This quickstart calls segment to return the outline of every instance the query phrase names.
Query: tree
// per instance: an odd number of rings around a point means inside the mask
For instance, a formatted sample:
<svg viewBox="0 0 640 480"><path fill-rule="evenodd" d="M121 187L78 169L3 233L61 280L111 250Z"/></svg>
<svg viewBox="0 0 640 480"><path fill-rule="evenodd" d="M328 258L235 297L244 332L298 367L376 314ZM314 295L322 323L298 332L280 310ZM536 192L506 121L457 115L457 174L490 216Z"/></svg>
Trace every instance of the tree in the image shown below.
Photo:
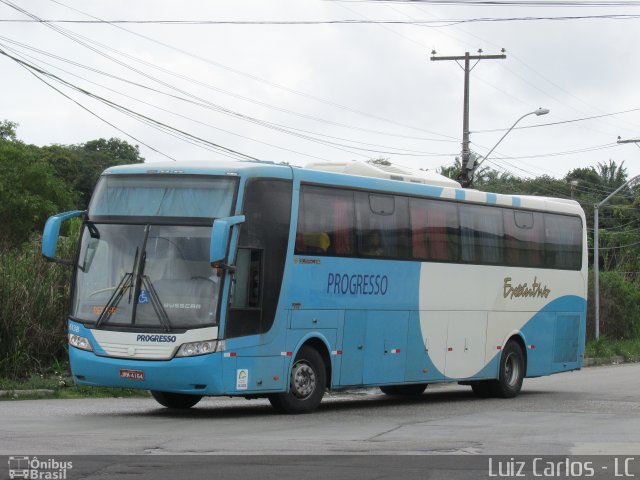
<svg viewBox="0 0 640 480"><path fill-rule="evenodd" d="M55 172L48 163L40 158L34 148L17 141L9 141L3 138L0 142L0 168L3 172L0 176L0 243L6 246L17 245L27 240L32 231L42 229L47 218L51 215L72 208L73 204L71 192L65 183L56 176Z"/></svg>
<svg viewBox="0 0 640 480"><path fill-rule="evenodd" d="M0 121L0 140L4 140L17 141L16 132L18 125L17 123L8 120Z"/></svg>
<svg viewBox="0 0 640 480"><path fill-rule="evenodd" d="M54 145L41 148L41 154L54 169L56 173L68 186L74 192L77 208L86 209L95 185L101 173L108 167L119 165L140 163L144 162L144 158L140 156L139 147L130 144L123 140L112 138L108 140L102 138L89 141L83 144L67 146L63 145Z"/></svg>
<svg viewBox="0 0 640 480"><path fill-rule="evenodd" d="M598 163L597 168L591 167L597 174L601 185L613 190L623 185L627 180L627 170L624 166L624 160L619 166L610 158L608 163Z"/></svg>

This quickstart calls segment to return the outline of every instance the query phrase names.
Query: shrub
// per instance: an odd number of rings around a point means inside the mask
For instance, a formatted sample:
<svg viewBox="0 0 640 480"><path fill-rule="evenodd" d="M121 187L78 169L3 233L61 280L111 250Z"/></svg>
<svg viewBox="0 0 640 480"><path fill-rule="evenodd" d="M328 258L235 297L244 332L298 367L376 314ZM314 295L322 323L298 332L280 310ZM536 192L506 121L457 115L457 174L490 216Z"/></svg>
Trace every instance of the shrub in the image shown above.
<svg viewBox="0 0 640 480"><path fill-rule="evenodd" d="M0 376L11 378L24 378L53 364L66 357L66 320L68 313L71 271L69 267L46 262L41 255L41 245L37 239L24 244L18 248L0 250L0 353ZM61 250L68 259L76 245L71 241L63 241Z"/></svg>
<svg viewBox="0 0 640 480"><path fill-rule="evenodd" d="M613 339L634 339L640 337L640 290L635 283L627 281L622 273L614 271L600 273L600 335ZM589 295L587 325L588 338L594 338L595 306L593 283L593 275L590 273L589 284Z"/></svg>

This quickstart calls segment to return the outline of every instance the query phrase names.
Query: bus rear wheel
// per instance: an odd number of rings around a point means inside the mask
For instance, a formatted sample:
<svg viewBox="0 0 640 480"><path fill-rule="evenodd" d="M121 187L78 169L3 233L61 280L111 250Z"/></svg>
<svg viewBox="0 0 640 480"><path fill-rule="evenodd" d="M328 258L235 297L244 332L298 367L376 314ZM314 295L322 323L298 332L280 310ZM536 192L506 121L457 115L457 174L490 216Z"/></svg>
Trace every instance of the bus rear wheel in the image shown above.
<svg viewBox="0 0 640 480"><path fill-rule="evenodd" d="M509 341L502 351L499 367L499 376L497 380L485 380L466 383L472 387L473 392L477 397L482 398L498 397L501 398L512 398L518 395L521 389L525 372L525 363L524 354L521 346L516 341Z"/></svg>
<svg viewBox="0 0 640 480"><path fill-rule="evenodd" d="M322 357L313 347L303 346L296 356L291 369L289 391L281 393L270 395L269 400L272 406L279 412L292 414L309 413L318 407L323 397L327 383L325 366Z"/></svg>
<svg viewBox="0 0 640 480"><path fill-rule="evenodd" d="M155 400L163 406L168 408L179 409L187 409L192 407L198 403L202 398L202 396L158 391L150 391Z"/></svg>
<svg viewBox="0 0 640 480"><path fill-rule="evenodd" d="M379 387L382 392L387 395L394 396L417 396L421 395L426 389L428 385L426 384L411 384L407 385L401 385L383 386Z"/></svg>
<svg viewBox="0 0 640 480"><path fill-rule="evenodd" d="M512 398L518 395L521 389L525 373L525 364L524 353L521 346L516 342L511 339L506 345L502 352L500 363L498 380L491 381L491 391L494 396L504 398Z"/></svg>

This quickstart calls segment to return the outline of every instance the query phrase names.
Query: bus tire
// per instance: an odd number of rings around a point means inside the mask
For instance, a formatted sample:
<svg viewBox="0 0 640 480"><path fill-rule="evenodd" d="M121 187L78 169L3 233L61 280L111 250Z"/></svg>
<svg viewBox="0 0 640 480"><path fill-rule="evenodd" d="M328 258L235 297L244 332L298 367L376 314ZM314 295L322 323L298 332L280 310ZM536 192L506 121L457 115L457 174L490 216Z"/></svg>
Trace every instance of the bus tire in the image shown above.
<svg viewBox="0 0 640 480"><path fill-rule="evenodd" d="M525 362L523 350L517 342L510 340L502 351L499 368L499 375L498 379L491 382L491 389L493 396L503 398L512 398L518 395L521 389L524 377Z"/></svg>
<svg viewBox="0 0 640 480"><path fill-rule="evenodd" d="M492 396L492 381L488 381L475 381L470 383L473 392L476 397L480 398L488 398Z"/></svg>
<svg viewBox="0 0 640 480"><path fill-rule="evenodd" d="M310 413L318 407L323 397L327 383L326 378L326 369L321 355L313 348L309 346L303 346L295 357L289 377L290 381L289 388L287 392L270 395L268 399L277 412L293 414Z"/></svg>
<svg viewBox="0 0 640 480"><path fill-rule="evenodd" d="M202 399L202 395L195 395L155 391L151 391L153 398L164 407L175 409L187 409L192 407L198 403Z"/></svg>
<svg viewBox="0 0 640 480"><path fill-rule="evenodd" d="M379 387L382 392L387 395L394 396L417 396L422 395L427 388L428 384L409 384L407 385L401 385L383 386Z"/></svg>

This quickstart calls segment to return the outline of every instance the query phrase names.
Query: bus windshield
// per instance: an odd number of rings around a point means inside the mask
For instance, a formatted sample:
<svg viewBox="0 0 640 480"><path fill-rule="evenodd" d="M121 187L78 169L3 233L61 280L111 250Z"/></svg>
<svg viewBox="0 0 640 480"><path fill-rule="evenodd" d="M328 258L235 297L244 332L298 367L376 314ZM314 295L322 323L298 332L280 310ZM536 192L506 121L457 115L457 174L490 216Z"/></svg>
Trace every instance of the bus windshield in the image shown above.
<svg viewBox="0 0 640 480"><path fill-rule="evenodd" d="M211 326L217 324L217 309L220 280L209 264L208 255L210 239L210 226L137 225L103 224L87 222L82 235L75 287L72 317L82 322L122 328L130 326L169 330Z"/></svg>
<svg viewBox="0 0 640 480"><path fill-rule="evenodd" d="M89 207L89 217L93 220L120 218L124 224L143 217L150 219L150 223L169 222L173 219L207 222L211 225L213 219L224 217L230 214L237 187L237 178L181 175L159 175L104 175L99 181Z"/></svg>

